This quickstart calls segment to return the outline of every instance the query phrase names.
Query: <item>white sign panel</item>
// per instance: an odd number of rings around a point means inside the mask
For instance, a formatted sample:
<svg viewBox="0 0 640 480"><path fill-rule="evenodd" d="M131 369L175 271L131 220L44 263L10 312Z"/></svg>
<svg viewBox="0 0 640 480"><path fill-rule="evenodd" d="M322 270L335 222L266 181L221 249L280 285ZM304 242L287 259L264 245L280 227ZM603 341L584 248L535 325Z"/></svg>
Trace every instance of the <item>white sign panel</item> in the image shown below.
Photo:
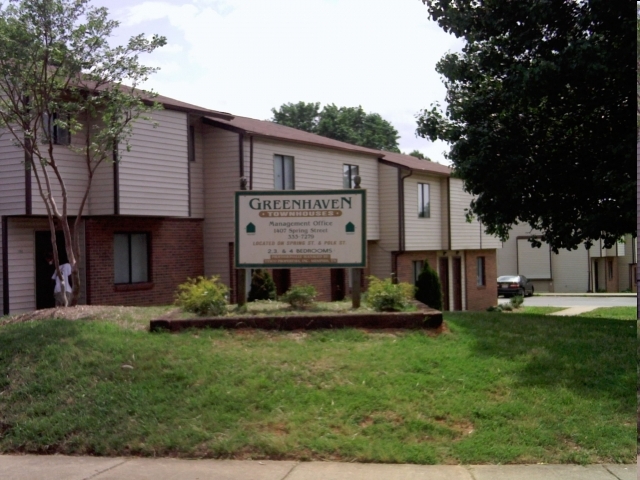
<svg viewBox="0 0 640 480"><path fill-rule="evenodd" d="M236 268L264 268L326 267L337 268L366 266L366 190L357 189L353 190L311 191L236 191L235 205L236 215Z"/></svg>

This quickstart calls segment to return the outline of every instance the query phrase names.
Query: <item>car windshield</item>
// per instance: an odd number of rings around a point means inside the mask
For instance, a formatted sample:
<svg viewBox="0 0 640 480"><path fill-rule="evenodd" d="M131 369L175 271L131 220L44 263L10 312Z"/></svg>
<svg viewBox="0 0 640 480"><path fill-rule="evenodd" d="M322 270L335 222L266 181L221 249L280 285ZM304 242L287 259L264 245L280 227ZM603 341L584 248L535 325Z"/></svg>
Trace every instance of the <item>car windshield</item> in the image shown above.
<svg viewBox="0 0 640 480"><path fill-rule="evenodd" d="M499 278L498 276L497 282L517 282L519 281L519 277L517 276L500 276Z"/></svg>

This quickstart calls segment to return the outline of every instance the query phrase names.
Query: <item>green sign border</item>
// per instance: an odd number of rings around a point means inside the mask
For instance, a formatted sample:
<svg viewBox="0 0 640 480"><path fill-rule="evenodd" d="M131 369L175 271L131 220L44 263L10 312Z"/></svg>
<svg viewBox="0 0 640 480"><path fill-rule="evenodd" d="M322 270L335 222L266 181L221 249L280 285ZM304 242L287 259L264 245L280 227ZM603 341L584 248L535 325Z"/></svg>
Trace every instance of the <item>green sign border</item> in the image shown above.
<svg viewBox="0 0 640 480"><path fill-rule="evenodd" d="M266 191L244 190L235 192L235 268L269 268L274 269L297 268L362 268L366 267L367 252L367 246L366 233L367 229L366 208L366 189L344 189L342 190L298 190ZM362 195L362 222L363 226L361 235L362 251L362 260L358 263L307 263L303 265L297 264L287 264L279 263L275 264L263 263L256 264L240 263L239 241L240 232L239 221L239 200L241 196L262 196L287 195L291 196L296 195L339 195L337 194Z"/></svg>

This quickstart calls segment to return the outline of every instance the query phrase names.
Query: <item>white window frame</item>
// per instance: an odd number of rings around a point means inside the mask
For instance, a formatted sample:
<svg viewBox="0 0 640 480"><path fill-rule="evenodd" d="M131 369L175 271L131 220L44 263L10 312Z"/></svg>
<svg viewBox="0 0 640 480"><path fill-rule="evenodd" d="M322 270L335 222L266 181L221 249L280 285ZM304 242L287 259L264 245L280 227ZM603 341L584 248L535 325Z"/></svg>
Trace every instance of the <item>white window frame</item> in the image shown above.
<svg viewBox="0 0 640 480"><path fill-rule="evenodd" d="M430 218L430 184L426 183L418 183L418 218Z"/></svg>
<svg viewBox="0 0 640 480"><path fill-rule="evenodd" d="M359 176L359 166L351 164L343 164L343 189L353 189L355 185L355 176Z"/></svg>
<svg viewBox="0 0 640 480"><path fill-rule="evenodd" d="M477 286L486 286L486 257L482 256L478 256L476 262L477 272Z"/></svg>
<svg viewBox="0 0 640 480"><path fill-rule="evenodd" d="M128 284L145 283L150 282L150 233L146 232L116 232L114 235L114 284ZM146 257L141 261L136 261L135 255L140 253L140 249L143 245L142 253ZM118 264L126 264L126 271L119 267ZM124 245L124 251L118 245ZM143 239L145 243L138 243Z"/></svg>
<svg viewBox="0 0 640 480"><path fill-rule="evenodd" d="M295 174L294 157L292 156L274 154L274 190L295 190Z"/></svg>
<svg viewBox="0 0 640 480"><path fill-rule="evenodd" d="M56 123L59 117L59 113L53 113L51 116L45 112L42 117L43 127L46 131L49 137L51 138L54 145L70 145L71 141L71 135L69 130L60 126ZM69 121L69 117L67 114L67 122Z"/></svg>
<svg viewBox="0 0 640 480"><path fill-rule="evenodd" d="M422 260L412 261L413 275L413 277L414 285L417 284L418 278L424 266L424 261Z"/></svg>

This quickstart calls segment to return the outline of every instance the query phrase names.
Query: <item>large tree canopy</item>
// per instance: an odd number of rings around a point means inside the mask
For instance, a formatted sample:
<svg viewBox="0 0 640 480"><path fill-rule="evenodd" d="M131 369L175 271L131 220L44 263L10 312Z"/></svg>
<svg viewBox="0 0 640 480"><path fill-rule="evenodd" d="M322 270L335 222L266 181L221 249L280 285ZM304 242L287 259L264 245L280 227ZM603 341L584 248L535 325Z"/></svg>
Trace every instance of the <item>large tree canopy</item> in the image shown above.
<svg viewBox="0 0 640 480"><path fill-rule="evenodd" d="M56 223L64 234L67 257L72 269L73 289L71 304L77 303L80 290L80 223L96 170L101 163L113 160L115 149L127 149L133 122L154 107L148 100L154 96L137 88L157 69L140 64L138 54L150 52L165 43L164 37L139 35L132 37L126 45L111 47L109 40L118 23L109 19L107 9L91 7L86 0L15 0L4 7L0 5L0 134L8 135L25 153L25 167L31 170L48 215L57 274L61 280L56 242ZM84 192L77 208L70 212L67 183L85 173ZM74 158L72 179L60 163L69 161Z"/></svg>
<svg viewBox="0 0 640 480"><path fill-rule="evenodd" d="M494 0L482 2L471 0L423 0L431 16L444 30L468 41L461 53L448 53L437 63L437 70L445 79L448 106L443 113L438 106L420 112L417 133L432 140L441 139L452 145L448 154L456 174L465 181L465 188L475 196L470 212L486 226L487 232L506 238L512 225L522 221L541 231L543 239L556 251L561 248L573 249L582 243L602 239L608 247L626 233L636 233L636 187L633 145L636 134L632 121L632 100L629 80L635 69L631 55L635 47L631 24L634 20L630 2L606 0Z"/></svg>
<svg viewBox="0 0 640 480"><path fill-rule="evenodd" d="M279 109L272 109L273 116L271 121L288 126L334 139L370 148L395 152L399 152L398 143L399 136L397 130L377 113L366 113L361 106L355 107L338 107L333 104L327 105L320 111L320 103L311 103L299 102L283 104Z"/></svg>

